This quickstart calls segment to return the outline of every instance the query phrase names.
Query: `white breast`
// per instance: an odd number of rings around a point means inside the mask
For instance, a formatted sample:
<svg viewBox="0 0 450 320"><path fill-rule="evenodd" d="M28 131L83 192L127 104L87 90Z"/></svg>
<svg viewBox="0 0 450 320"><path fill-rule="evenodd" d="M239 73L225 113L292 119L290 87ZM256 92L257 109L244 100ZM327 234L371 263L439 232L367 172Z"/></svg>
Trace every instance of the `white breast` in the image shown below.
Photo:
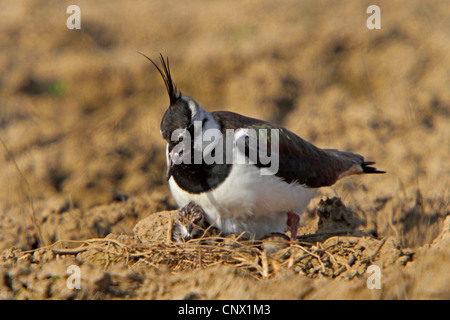
<svg viewBox="0 0 450 320"><path fill-rule="evenodd" d="M212 191L202 194L191 194L182 190L171 176L169 183L169 187L178 205L182 207L192 201L200 205L207 215L208 221L225 233L240 233L245 231L247 236L259 238L271 232L283 232L287 230L287 212L292 211L300 215L306 208L309 202L315 196L315 190L295 183L288 184L280 178L274 175L267 175L261 174L261 169L249 164L234 164L229 175L225 181Z"/></svg>

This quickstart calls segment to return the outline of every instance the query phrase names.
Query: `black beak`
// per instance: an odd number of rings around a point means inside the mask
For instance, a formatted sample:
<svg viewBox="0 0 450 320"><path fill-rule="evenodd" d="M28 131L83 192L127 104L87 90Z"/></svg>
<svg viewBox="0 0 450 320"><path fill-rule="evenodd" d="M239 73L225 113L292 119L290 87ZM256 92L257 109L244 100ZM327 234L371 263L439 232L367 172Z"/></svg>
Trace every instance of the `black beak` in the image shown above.
<svg viewBox="0 0 450 320"><path fill-rule="evenodd" d="M173 173L174 166L171 164L167 171L167 175L166 173L167 182L169 180Z"/></svg>

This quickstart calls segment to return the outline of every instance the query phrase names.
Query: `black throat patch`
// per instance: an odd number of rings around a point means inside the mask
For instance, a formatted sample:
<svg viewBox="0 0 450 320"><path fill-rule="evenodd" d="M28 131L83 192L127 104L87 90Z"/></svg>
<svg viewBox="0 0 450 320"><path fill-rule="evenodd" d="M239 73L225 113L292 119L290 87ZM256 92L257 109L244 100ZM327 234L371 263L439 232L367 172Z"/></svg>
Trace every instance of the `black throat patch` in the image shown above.
<svg viewBox="0 0 450 320"><path fill-rule="evenodd" d="M209 164L204 163L202 164L181 164L174 167L172 173L172 177L181 189L192 194L198 194L211 191L219 186L228 176L231 170L232 164Z"/></svg>
<svg viewBox="0 0 450 320"><path fill-rule="evenodd" d="M202 164L194 164L194 157L193 142L191 148L191 164L185 164L175 165L172 170L172 175L175 181L183 190L192 194L198 194L210 191L216 188L226 180L231 170L232 164L226 164L226 143L223 144L223 156L222 163L216 163L208 164L204 162L202 157ZM224 135L224 127L219 118L214 119L218 122L222 132ZM191 134L193 137L193 130Z"/></svg>

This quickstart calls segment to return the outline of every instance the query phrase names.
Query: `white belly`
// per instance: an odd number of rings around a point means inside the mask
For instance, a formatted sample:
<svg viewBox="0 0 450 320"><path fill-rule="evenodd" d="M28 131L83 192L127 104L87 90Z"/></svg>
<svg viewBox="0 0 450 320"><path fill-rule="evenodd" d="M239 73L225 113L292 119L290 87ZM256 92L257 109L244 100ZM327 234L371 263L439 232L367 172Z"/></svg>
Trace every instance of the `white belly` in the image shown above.
<svg viewBox="0 0 450 320"><path fill-rule="evenodd" d="M169 187L179 207L183 207L192 201L200 205L206 213L208 221L225 233L240 233L245 231L247 236L251 237L260 238L271 232L285 232L287 228L287 211L293 211L300 216L316 193L315 189L311 189L295 183L288 184L281 179L274 175L262 175L260 170L264 170L248 164L238 165L234 164L226 180L212 191L201 194L191 194L179 188L172 176L169 180Z"/></svg>

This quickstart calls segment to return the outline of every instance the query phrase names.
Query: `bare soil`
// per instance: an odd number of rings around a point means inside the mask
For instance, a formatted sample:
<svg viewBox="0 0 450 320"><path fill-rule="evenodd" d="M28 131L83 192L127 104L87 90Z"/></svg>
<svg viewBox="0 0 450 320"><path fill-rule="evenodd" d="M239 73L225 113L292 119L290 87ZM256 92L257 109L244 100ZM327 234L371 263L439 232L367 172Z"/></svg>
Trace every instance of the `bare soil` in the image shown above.
<svg viewBox="0 0 450 320"><path fill-rule="evenodd" d="M446 1L378 1L382 16L381 30L367 30L367 8L372 3L323 1L189 1L139 1L77 2L81 9L81 30L69 30L66 26L68 1L3 1L0 16L0 200L0 299L445 299L450 299L449 193L450 81L449 7ZM230 110L282 125L318 146L360 153L388 174L346 178L330 188L325 188L304 214L298 242L291 246L281 234L256 242L236 236L224 237L209 235L181 244L170 241L175 205L165 181L164 142L159 133L159 123L169 102L157 71L137 51L156 59L160 52L169 56L173 77L183 93L194 98L207 110ZM81 267L81 290L67 288L69 265ZM368 289L373 264L381 269L381 289Z"/></svg>

